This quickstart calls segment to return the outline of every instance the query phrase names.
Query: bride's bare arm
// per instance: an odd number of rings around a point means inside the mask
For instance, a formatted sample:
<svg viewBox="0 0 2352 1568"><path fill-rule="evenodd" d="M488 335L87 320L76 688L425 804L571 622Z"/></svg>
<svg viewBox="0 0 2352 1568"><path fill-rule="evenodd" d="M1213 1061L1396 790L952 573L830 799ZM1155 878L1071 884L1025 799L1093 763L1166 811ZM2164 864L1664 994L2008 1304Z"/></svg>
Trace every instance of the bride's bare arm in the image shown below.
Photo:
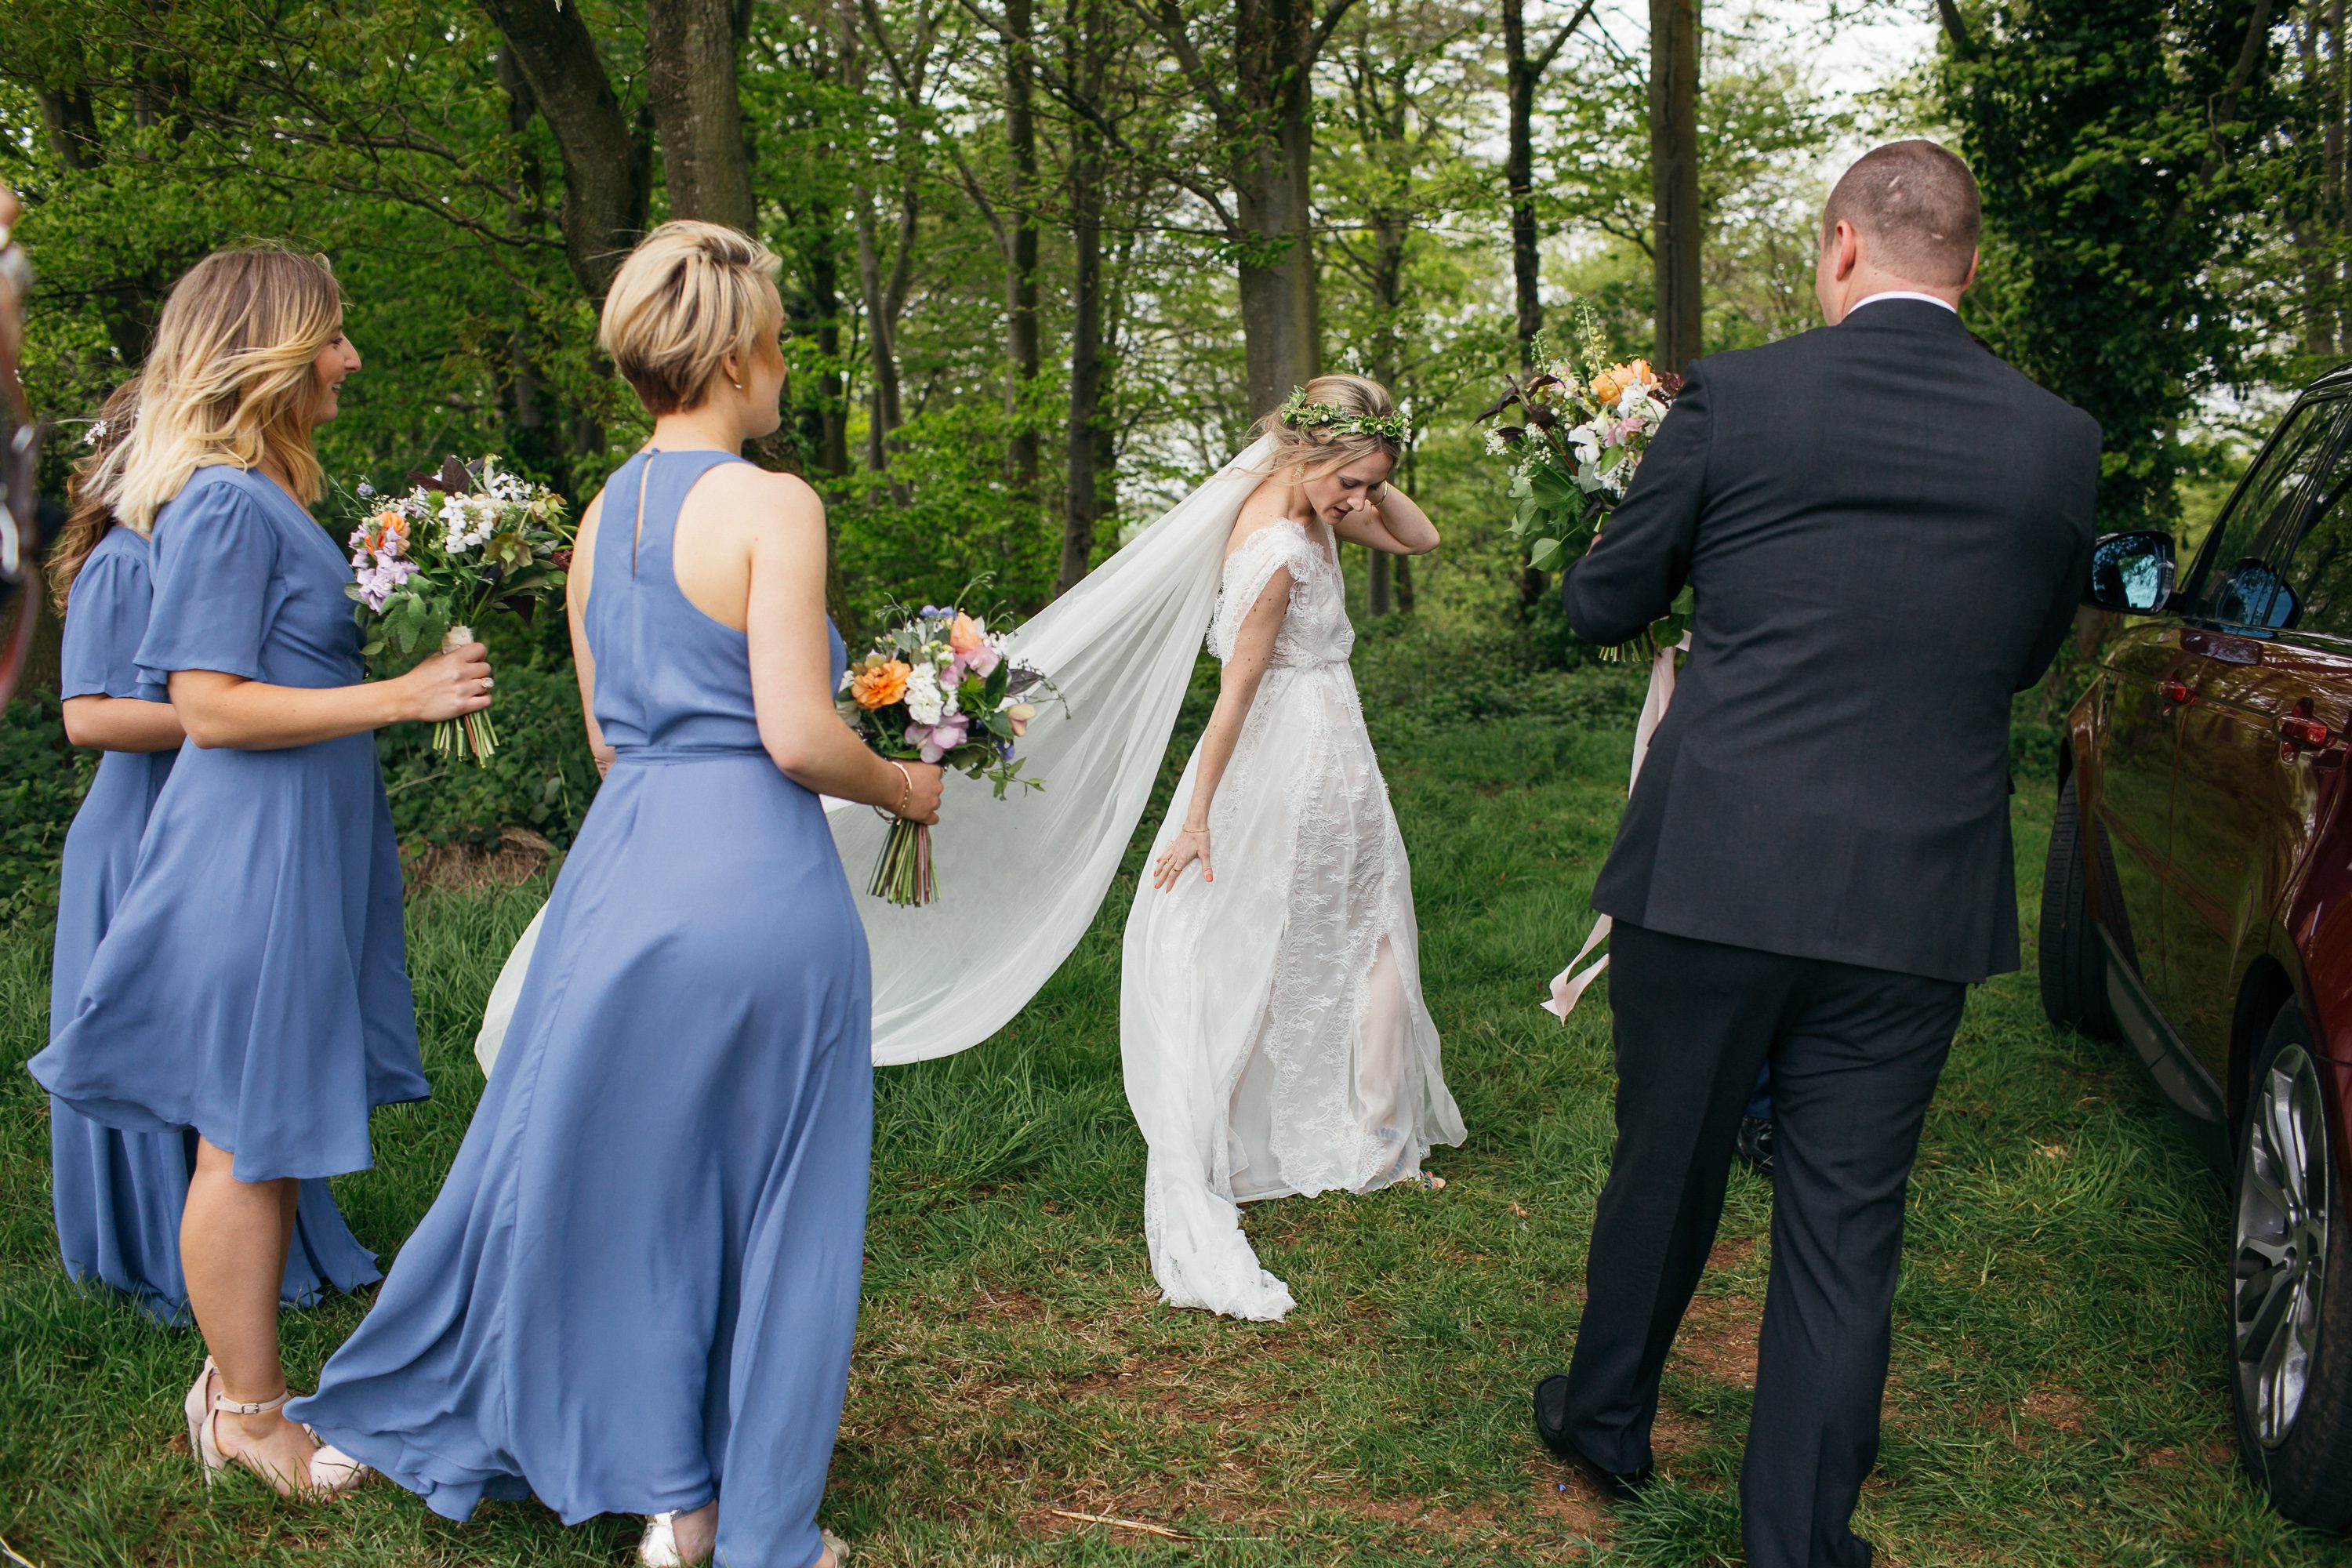
<svg viewBox="0 0 2352 1568"><path fill-rule="evenodd" d="M1210 808L1223 771L1229 763L1273 652L1289 602L1293 578L1287 567L1276 570L1238 628L1232 655L1223 664L1219 696L1201 743L1199 763L1182 829L1154 866L1153 881L1162 891L1175 888L1185 868L1198 859L1205 880L1213 881L1208 829Z"/></svg>
<svg viewBox="0 0 2352 1568"><path fill-rule="evenodd" d="M1421 555L1435 550L1440 542L1438 531L1414 500L1385 481L1368 498L1372 504L1333 526L1338 537L1392 554Z"/></svg>

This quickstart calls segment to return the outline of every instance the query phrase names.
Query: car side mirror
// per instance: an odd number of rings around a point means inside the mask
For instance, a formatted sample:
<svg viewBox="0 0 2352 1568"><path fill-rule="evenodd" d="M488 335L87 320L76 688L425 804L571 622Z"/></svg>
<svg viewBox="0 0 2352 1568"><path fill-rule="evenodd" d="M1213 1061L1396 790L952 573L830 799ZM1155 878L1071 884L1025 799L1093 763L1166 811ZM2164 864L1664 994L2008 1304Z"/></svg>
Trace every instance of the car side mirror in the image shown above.
<svg viewBox="0 0 2352 1568"><path fill-rule="evenodd" d="M2137 530L2103 535L2095 544L2084 602L2100 608L2124 614L2152 615L2161 611L2171 596L2177 571L2172 536L2163 531Z"/></svg>

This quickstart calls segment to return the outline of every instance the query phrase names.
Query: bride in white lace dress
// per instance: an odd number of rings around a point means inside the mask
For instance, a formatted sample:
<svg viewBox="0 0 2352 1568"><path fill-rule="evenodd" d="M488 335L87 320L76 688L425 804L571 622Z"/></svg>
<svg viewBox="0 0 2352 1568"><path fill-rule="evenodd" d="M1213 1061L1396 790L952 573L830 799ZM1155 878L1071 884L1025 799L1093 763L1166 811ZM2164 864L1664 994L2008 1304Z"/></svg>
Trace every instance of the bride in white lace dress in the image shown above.
<svg viewBox="0 0 2352 1568"><path fill-rule="evenodd" d="M1150 1151L1145 1216L1153 1270L1171 1303L1272 1320L1293 1305L1285 1285L1260 1268L1239 1227L1238 1202L1414 1180L1430 1146L1461 1141L1462 1121L1439 1072L1439 1040L1420 996L1417 939L1405 857L1346 664L1352 643L1334 550L1337 538L1402 554L1434 549L1438 534L1415 505L1385 484L1405 434L1386 392L1370 381L1320 377L1244 452L1010 637L1006 655L1051 672L1065 700L1030 729L1022 753L1047 789L981 803L982 783L950 777L949 805L985 828L938 836L939 900L917 910L858 899L872 955L874 1058L878 1067L936 1058L981 1044L1022 1009L1084 936L1112 883L1159 774L1203 629L1226 668L1219 704L1153 847L1158 880L1141 887L1127 929L1122 1026L1128 1093ZM494 988L476 1047L486 1071L494 1069L541 925L534 920ZM844 863L871 866L887 826L860 805L826 803Z"/></svg>
<svg viewBox="0 0 2352 1568"><path fill-rule="evenodd" d="M1423 1175L1421 1163L1433 1143L1458 1144L1464 1126L1441 1075L1439 1037L1422 1000L1409 867L1347 662L1353 642L1335 547L1340 539L1407 556L1435 549L1439 536L1419 507L1386 482L1402 446L1403 424L1384 387L1358 376L1320 376L1262 426L1274 447L1231 531L1208 647L1224 663L1218 702L1154 842L1150 879L1139 885L1125 933L1121 1016L1127 1092L1150 1149L1144 1217L1154 1273L1169 1304L1276 1321L1295 1304L1286 1285L1261 1267L1240 1228L1238 1203L1339 1189L1360 1194Z"/></svg>

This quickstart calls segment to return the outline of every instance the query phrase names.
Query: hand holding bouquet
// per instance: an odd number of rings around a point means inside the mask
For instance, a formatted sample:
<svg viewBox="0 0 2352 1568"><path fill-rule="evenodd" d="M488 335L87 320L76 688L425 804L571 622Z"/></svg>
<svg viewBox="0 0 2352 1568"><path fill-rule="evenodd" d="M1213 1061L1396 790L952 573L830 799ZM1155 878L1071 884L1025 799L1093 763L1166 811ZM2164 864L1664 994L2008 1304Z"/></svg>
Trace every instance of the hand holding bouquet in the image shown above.
<svg viewBox="0 0 2352 1568"><path fill-rule="evenodd" d="M1579 307L1579 351L1562 351L1539 335L1533 354L1541 370L1522 384L1507 375L1505 395L1478 417L1496 420L1512 408L1520 410L1521 423L1498 425L1487 433L1486 451L1509 461L1508 494L1516 504L1511 532L1529 544L1528 565L1542 571L1557 568L1582 550L1600 531L1609 510L1623 498L1651 439L1680 387L1679 377L1655 373L1645 359L1612 362L1597 321L1588 307ZM1646 634L1654 647L1679 641L1686 611L1680 605Z"/></svg>
<svg viewBox="0 0 2352 1568"><path fill-rule="evenodd" d="M358 517L348 541L355 580L345 591L357 604L356 618L368 637L364 655L406 662L437 647L443 652L474 641L473 624L497 606L529 615L538 599L562 587L572 545L563 500L551 490L500 468L494 454L469 465L451 457L436 476L413 475L415 486L404 496L388 500L363 485L358 489ZM435 749L486 763L497 748L496 735L487 710L436 724Z"/></svg>
<svg viewBox="0 0 2352 1568"><path fill-rule="evenodd" d="M887 759L939 764L991 781L1000 800L1010 787L1044 788L1043 781L1023 777L1015 747L1038 710L1030 696L1052 689L1042 672L1013 662L1003 652L1003 636L956 606L928 606L878 637L868 653L849 662L835 700L838 712L873 751ZM867 889L870 894L903 907L929 903L936 893L927 825L895 821Z"/></svg>

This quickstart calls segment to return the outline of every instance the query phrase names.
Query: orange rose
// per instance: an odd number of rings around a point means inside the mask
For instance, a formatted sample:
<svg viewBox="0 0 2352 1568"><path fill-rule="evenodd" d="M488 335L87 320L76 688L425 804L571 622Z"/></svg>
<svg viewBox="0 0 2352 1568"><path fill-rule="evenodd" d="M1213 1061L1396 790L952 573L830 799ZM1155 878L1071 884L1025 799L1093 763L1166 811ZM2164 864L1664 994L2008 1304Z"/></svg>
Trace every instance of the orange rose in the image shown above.
<svg viewBox="0 0 2352 1568"><path fill-rule="evenodd" d="M1657 385L1656 377L1647 359L1636 360L1612 367L1594 379L1592 392L1595 401L1603 406L1613 406L1629 386L1638 385L1649 387Z"/></svg>
<svg viewBox="0 0 2352 1568"><path fill-rule="evenodd" d="M372 552L382 552L388 540L398 539L404 542L408 530L407 520L399 512L388 509L377 514L373 521L376 526L367 540L367 546Z"/></svg>
<svg viewBox="0 0 2352 1568"><path fill-rule="evenodd" d="M869 710L880 709L900 700L904 696L910 669L907 664L896 659L869 664L854 674L852 683L852 696L858 705Z"/></svg>
<svg viewBox="0 0 2352 1568"><path fill-rule="evenodd" d="M964 615L957 614L949 633L949 641L951 650L960 655L971 653L981 647L985 639L982 624Z"/></svg>

